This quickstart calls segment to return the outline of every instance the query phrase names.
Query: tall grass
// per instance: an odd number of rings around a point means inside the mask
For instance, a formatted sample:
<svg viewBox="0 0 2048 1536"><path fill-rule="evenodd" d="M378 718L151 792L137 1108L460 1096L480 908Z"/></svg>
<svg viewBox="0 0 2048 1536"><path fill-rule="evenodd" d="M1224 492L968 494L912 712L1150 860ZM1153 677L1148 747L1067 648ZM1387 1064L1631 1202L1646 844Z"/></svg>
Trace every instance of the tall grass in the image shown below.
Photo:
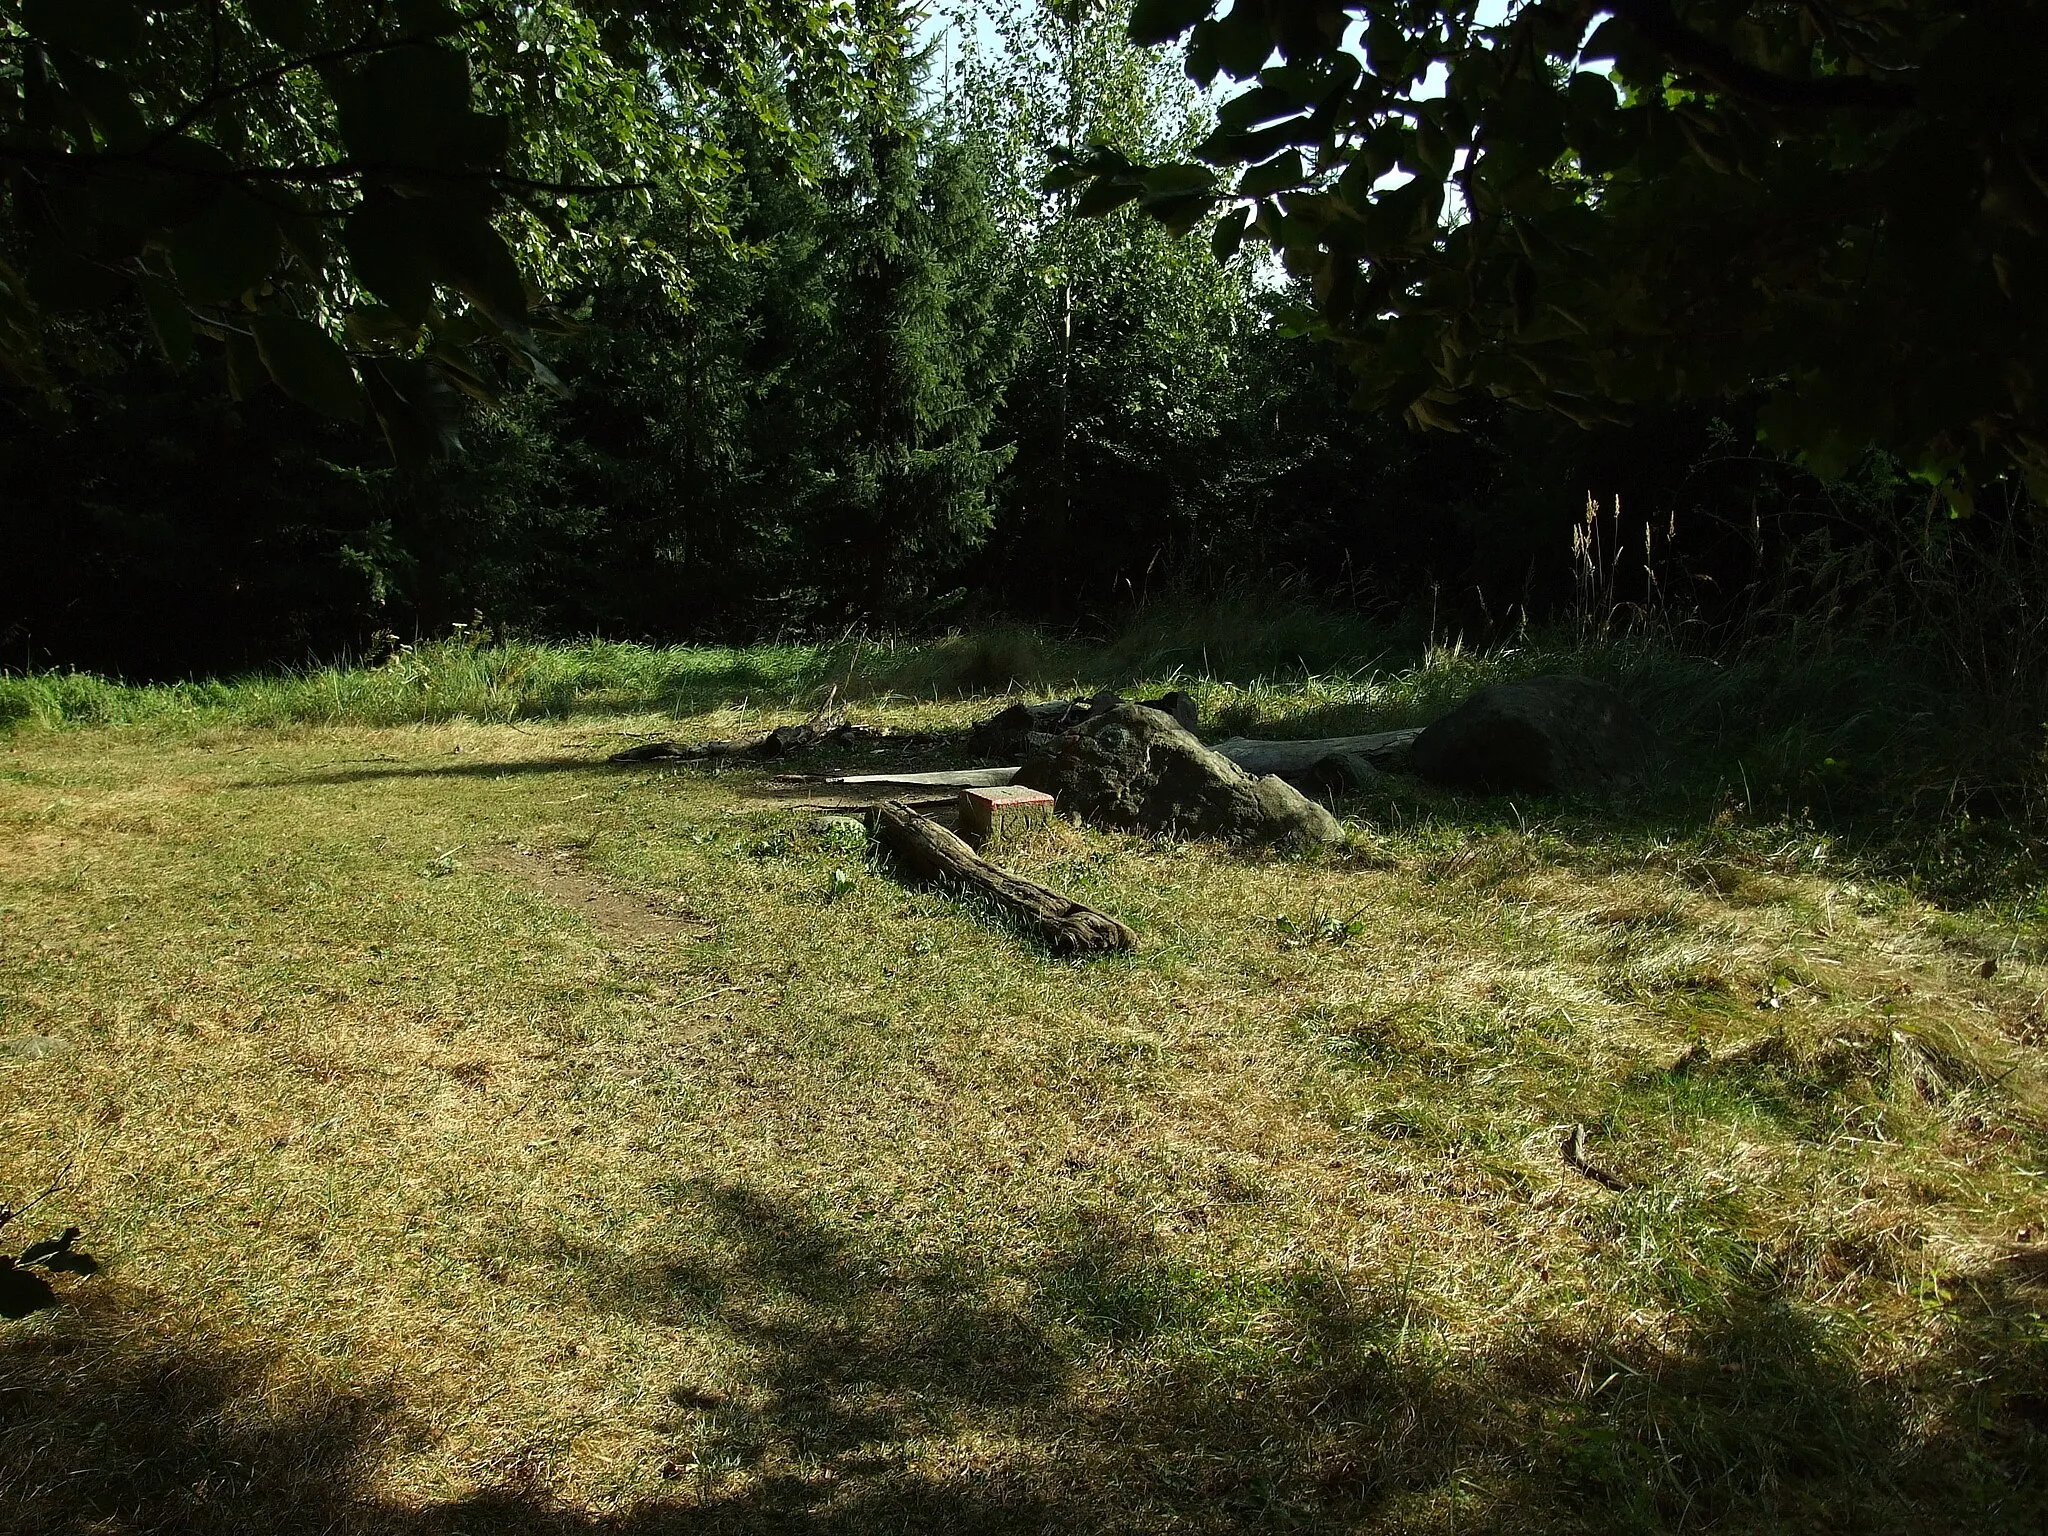
<svg viewBox="0 0 2048 1536"><path fill-rule="evenodd" d="M1563 669L1607 678L1644 712L1665 748L1648 800L1676 816L1802 827L1891 847L1890 861L1933 886L2016 889L2048 869L2048 795L2044 795L2042 700L2023 634L1999 653L1982 636L1974 652L1930 642L1906 614L1865 625L1799 620L1750 624L1715 645L1642 608L1526 633L1488 649L1398 632L1297 602L1246 600L1153 606L1115 634L1090 638L1012 625L924 640L850 636L831 643L724 648L453 639L404 649L373 665L340 665L231 679L136 687L79 672L0 676L0 733L102 726L279 728L292 726L690 717L735 706L804 713L830 702L876 713L927 701L963 701L1009 694L1189 688L1212 727L1231 734L1330 736L1429 722L1486 683Z"/></svg>
<svg viewBox="0 0 2048 1536"><path fill-rule="evenodd" d="M1351 617L1299 605L1242 602L1153 608L1116 634L1093 640L1012 625L921 641L879 638L736 648L445 640L406 648L375 665L338 665L228 679L134 686L77 671L0 675L0 731L102 727L366 725L660 715L683 718L738 704L781 710L813 709L830 697L846 704L1181 685L1193 690L1219 728L1289 735L1331 735L1428 721L1485 683L1563 669L1605 677L1629 695L1667 742L1682 774L1739 769L1749 797L1868 803L1873 793L1898 806L2031 794L2040 760L2039 725L1954 655L1912 637L1796 625L1775 636L1752 633L1712 654L1644 624L1529 632L1488 650L1394 634Z"/></svg>
<svg viewBox="0 0 2048 1536"><path fill-rule="evenodd" d="M155 726L226 725L261 728L308 724L399 725L465 719L492 722L658 712L684 716L746 698L781 707L825 685L841 650L830 646L654 647L597 641L563 645L448 640L407 647L374 666L334 665L227 679L135 686L76 672L0 675L0 730L129 725Z"/></svg>

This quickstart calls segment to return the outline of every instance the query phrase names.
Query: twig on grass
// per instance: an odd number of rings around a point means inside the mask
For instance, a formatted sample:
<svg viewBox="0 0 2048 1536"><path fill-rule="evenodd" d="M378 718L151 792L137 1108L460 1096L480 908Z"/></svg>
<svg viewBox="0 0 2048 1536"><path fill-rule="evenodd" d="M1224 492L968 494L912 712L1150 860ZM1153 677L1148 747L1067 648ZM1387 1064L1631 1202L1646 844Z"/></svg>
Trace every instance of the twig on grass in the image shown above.
<svg viewBox="0 0 2048 1536"><path fill-rule="evenodd" d="M677 1008L686 1008L722 995L737 992L745 992L751 990L748 986L735 984L715 989L677 1004Z"/></svg>
<svg viewBox="0 0 2048 1536"><path fill-rule="evenodd" d="M18 1209L0 1202L0 1229L26 1215L66 1187L79 1155L75 1147L49 1184Z"/></svg>
<svg viewBox="0 0 2048 1536"><path fill-rule="evenodd" d="M1586 1129L1581 1123L1574 1126L1564 1139L1560 1149L1563 1161L1576 1172L1612 1191L1622 1192L1630 1187L1627 1181L1587 1160L1585 1153Z"/></svg>

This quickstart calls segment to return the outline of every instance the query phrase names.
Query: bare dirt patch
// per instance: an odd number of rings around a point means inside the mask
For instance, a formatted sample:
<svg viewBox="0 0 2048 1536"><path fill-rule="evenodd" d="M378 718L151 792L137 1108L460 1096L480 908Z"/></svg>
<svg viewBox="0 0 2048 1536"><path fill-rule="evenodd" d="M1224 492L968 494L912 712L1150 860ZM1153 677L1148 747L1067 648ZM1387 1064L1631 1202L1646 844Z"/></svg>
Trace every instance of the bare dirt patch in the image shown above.
<svg viewBox="0 0 2048 1536"><path fill-rule="evenodd" d="M498 845L477 850L469 860L474 868L510 877L558 905L576 913L610 939L626 942L706 938L716 931L716 924L691 912L677 900L622 889L587 870L574 849L543 850L513 845Z"/></svg>

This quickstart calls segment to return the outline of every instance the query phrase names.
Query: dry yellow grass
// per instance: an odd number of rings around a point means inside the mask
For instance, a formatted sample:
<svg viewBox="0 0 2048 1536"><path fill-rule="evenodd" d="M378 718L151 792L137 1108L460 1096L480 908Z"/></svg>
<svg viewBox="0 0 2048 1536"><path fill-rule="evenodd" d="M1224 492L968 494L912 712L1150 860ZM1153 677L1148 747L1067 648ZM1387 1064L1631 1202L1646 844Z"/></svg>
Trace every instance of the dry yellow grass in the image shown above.
<svg viewBox="0 0 2048 1536"><path fill-rule="evenodd" d="M2048 1208L2042 965L2033 939L1959 922L1830 865L1813 843L1520 818L1498 806L1363 804L1355 846L1330 857L1250 855L1057 829L1009 852L1014 867L1116 913L1142 936L1132 958L1063 963L943 894L907 889L736 773L606 770L593 726L450 726L25 734L0 746L0 1035L62 1036L67 1053L0 1064L0 1198L22 1199L75 1158L67 1185L24 1225L77 1223L107 1271L0 1335L0 1504L12 1529L125 1531L1659 1529L2036 1530L2048 1498ZM1575 1124L1616 1192L1567 1167L1559 1143ZM958 705L878 711L896 724L961 717Z"/></svg>

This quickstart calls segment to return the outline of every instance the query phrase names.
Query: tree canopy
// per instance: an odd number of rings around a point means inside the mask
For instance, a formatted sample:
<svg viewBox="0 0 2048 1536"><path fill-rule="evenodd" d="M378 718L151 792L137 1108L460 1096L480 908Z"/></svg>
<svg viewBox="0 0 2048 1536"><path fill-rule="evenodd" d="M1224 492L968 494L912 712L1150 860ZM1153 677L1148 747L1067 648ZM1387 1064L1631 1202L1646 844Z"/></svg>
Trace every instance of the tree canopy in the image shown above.
<svg viewBox="0 0 2048 1536"><path fill-rule="evenodd" d="M1346 349L1363 404L1403 411L1415 426L1456 429L1475 400L1489 396L1596 424L1646 406L1763 390L1762 435L1826 475L1874 445L1890 450L1967 512L1976 488L2016 469L2048 501L2048 105L2048 13L2022 0L1959 7L1926 0L1535 0L1486 25L1474 0L1136 0L1128 26L1137 42L1184 41L1189 75L1242 83L1220 106L1218 128L1184 163L1142 164L1098 146L1054 172L1091 213L1134 201L1183 231L1215 213L1219 252L1252 236L1313 284L1314 310L1300 321Z"/></svg>
<svg viewBox="0 0 2048 1536"><path fill-rule="evenodd" d="M785 136L800 137L807 103L839 103L864 91L872 52L848 46L862 19L842 0L547 0L488 6L425 0L0 0L0 157L10 237L0 249L0 371L59 403L66 372L91 365L98 334L73 317L138 297L166 357L182 366L202 337L223 345L237 390L265 373L299 402L348 421L374 415L401 460L426 458L453 432L462 395L494 400L507 362L547 381L534 336L557 322L538 300L595 259L661 268L670 253L637 237L631 215L656 185L689 203L727 166L716 124L738 109Z"/></svg>

